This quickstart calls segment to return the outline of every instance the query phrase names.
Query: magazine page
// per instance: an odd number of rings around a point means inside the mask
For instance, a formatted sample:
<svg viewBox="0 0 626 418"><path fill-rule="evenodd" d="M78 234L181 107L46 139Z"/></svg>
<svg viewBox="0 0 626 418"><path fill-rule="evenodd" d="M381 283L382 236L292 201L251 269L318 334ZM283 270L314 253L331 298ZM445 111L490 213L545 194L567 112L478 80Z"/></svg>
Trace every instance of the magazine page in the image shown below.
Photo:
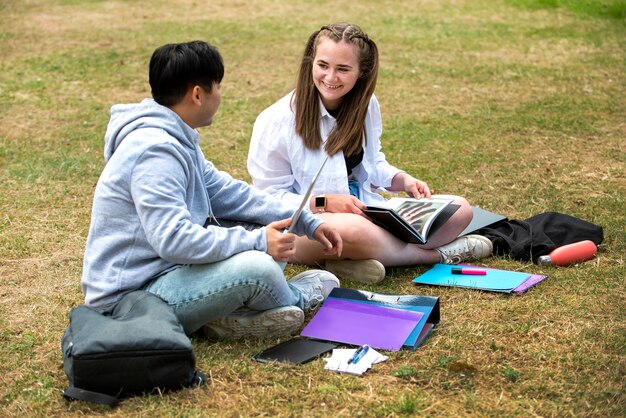
<svg viewBox="0 0 626 418"><path fill-rule="evenodd" d="M426 241L430 227L434 221L443 209L453 201L449 199L428 199L424 198L420 199L406 198L393 198L388 201L391 208L418 232Z"/></svg>

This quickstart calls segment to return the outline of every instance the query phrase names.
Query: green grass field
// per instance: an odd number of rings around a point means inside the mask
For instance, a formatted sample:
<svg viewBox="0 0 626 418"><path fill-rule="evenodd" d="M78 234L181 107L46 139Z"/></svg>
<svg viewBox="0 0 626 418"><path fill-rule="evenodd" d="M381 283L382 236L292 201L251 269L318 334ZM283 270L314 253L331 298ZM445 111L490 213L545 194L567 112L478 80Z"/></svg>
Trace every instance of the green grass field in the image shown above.
<svg viewBox="0 0 626 418"><path fill-rule="evenodd" d="M626 0L401 0L321 1L237 0L196 1L0 0L0 337L0 416L353 416L622 417L626 410L625 236L626 226ZM82 303L80 278L94 186L103 167L103 138L111 104L138 101L148 96L147 67L152 50L165 43L202 39L218 46L225 60L226 74L222 84L223 104L212 126L201 131L205 156L237 178L249 180L245 164L252 125L258 113L292 88L304 43L311 32L335 20L357 22L378 44L382 60L377 89L385 126L383 145L389 161L429 183L437 191L462 195L474 204L519 220L548 210L566 213L604 226L605 240L595 260L565 268L542 267L499 257L484 261L485 266L547 274L549 279L520 297L458 289L415 287L410 280L428 268L423 266L390 270L383 285L365 286L344 281L343 286L388 293L440 296L442 324L420 350L388 353L390 358L361 377L329 373L319 360L299 367L254 363L249 357L279 340L213 341L194 339L199 368L208 374L207 384L201 389L127 399L116 409L64 401L60 394L68 383L61 364L60 342L70 307ZM289 266L290 275L303 267Z"/></svg>

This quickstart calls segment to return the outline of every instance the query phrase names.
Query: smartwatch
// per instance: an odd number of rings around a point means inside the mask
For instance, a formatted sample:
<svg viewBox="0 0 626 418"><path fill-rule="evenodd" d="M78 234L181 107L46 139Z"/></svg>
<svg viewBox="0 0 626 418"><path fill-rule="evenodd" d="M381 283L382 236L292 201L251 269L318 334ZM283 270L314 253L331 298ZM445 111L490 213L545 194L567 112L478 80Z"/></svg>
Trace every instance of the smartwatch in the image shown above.
<svg viewBox="0 0 626 418"><path fill-rule="evenodd" d="M326 195L322 194L323 195L316 195L314 201L314 205L315 209L319 212L324 212L327 204L327 200Z"/></svg>

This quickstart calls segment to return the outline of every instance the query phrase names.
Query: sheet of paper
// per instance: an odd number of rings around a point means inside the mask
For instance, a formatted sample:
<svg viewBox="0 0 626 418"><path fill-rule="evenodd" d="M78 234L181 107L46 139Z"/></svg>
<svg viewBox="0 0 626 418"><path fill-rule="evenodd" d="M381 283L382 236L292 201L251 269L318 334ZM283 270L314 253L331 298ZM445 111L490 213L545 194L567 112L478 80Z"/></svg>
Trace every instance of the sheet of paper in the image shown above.
<svg viewBox="0 0 626 418"><path fill-rule="evenodd" d="M388 357L371 348L356 364L348 363L357 349L334 349L331 357L323 359L326 361L325 369L352 374L361 375L367 371L374 364L379 363L388 359Z"/></svg>
<svg viewBox="0 0 626 418"><path fill-rule="evenodd" d="M303 330L300 334L305 337L356 345L362 345L366 344L373 348L396 351L400 349L408 337L422 318L424 313L404 310L340 299L328 298L320 309Z"/></svg>

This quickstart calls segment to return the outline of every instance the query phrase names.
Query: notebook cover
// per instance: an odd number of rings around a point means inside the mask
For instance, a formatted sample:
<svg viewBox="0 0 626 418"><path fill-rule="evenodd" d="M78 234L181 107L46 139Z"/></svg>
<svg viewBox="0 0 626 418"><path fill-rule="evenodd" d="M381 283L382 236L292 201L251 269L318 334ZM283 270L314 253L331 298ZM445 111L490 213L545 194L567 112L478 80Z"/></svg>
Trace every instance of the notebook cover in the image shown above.
<svg viewBox="0 0 626 418"><path fill-rule="evenodd" d="M510 292L518 294L525 292L532 287L545 280L549 277L545 275L535 274L531 274L527 279L514 289ZM459 266L472 267L477 267L467 264L459 264ZM489 269L490 268L480 267L481 268Z"/></svg>
<svg viewBox="0 0 626 418"><path fill-rule="evenodd" d="M429 323L435 326L440 322L440 306L438 297L411 295L396 295L370 292L361 290L342 288L334 288L328 298L339 298L353 300L363 303L373 304L420 312L424 313L423 317L405 341L403 346L414 351L421 343L420 339L423 328Z"/></svg>
<svg viewBox="0 0 626 418"><path fill-rule="evenodd" d="M512 293L517 293L517 294L526 292L528 289L534 286L540 282L548 278L548 276L537 274L532 274L527 280L514 289L513 288Z"/></svg>
<svg viewBox="0 0 626 418"><path fill-rule="evenodd" d="M458 236L463 236L474 232L482 228L488 227L493 225L501 221L507 220L508 218L502 215L495 213L489 211L475 206L472 206L473 217L470 223Z"/></svg>
<svg viewBox="0 0 626 418"><path fill-rule="evenodd" d="M308 324L301 332L300 336L355 345L362 345L367 344L374 348L394 351L399 350L425 314L421 312L416 312L371 304L365 304L349 300L334 298L328 298Z"/></svg>
<svg viewBox="0 0 626 418"><path fill-rule="evenodd" d="M434 329L435 325L431 323L426 323L422 328L419 334L413 347L412 346L413 350L414 350L420 347L430 335Z"/></svg>
<svg viewBox="0 0 626 418"><path fill-rule="evenodd" d="M486 275L466 275L452 274L451 269L458 266L452 265L436 264L429 270L414 279L413 282L419 284L448 286L469 288L490 291L511 293L534 275L529 273L495 269L466 265L470 267L482 268L488 271Z"/></svg>

